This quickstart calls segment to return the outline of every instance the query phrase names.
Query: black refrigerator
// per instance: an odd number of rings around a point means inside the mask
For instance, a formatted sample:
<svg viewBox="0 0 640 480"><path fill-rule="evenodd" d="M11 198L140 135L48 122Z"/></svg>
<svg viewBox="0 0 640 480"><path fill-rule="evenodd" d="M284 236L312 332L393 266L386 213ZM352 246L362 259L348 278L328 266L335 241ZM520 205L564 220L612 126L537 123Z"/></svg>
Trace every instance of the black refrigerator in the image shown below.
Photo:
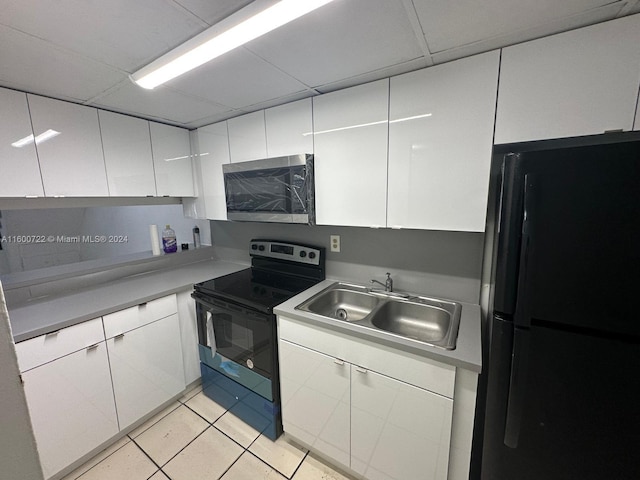
<svg viewBox="0 0 640 480"><path fill-rule="evenodd" d="M494 286L481 466L481 480L640 480L640 131L497 147L502 179L494 256Z"/></svg>

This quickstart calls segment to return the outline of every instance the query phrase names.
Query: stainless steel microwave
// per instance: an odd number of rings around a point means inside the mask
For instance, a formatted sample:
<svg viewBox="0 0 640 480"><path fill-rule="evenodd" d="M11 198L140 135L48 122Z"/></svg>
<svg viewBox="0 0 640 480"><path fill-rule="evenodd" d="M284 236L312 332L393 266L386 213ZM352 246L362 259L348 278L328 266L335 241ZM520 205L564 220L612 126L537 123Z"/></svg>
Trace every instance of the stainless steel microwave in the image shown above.
<svg viewBox="0 0 640 480"><path fill-rule="evenodd" d="M296 155L223 165L227 216L228 220L311 224L315 224L314 176L313 167L313 155L307 154Z"/></svg>

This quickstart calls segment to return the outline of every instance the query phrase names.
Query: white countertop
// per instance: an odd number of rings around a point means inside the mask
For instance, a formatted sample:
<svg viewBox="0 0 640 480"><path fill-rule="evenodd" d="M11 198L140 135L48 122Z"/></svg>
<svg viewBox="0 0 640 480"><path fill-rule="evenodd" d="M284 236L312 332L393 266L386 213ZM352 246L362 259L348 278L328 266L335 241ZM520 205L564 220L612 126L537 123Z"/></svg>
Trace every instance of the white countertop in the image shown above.
<svg viewBox="0 0 640 480"><path fill-rule="evenodd" d="M247 268L248 265L223 261L207 260L178 267L130 276L115 281L72 293L53 296L8 310L15 343L19 342L88 320L136 305L169 294L189 289L193 284Z"/></svg>
<svg viewBox="0 0 640 480"><path fill-rule="evenodd" d="M273 310L276 314L322 326L329 329L342 331L367 340L382 343L404 351L427 357L458 367L475 372L480 373L482 366L481 333L481 311L479 305L459 302L462 306L458 337L455 350L448 350L408 339L400 339L375 330L352 324L348 322L298 310L294 308L340 279L327 279L281 304Z"/></svg>
<svg viewBox="0 0 640 480"><path fill-rule="evenodd" d="M49 297L8 310L14 341L19 342L148 301L159 297L191 288L193 284L248 268L246 264L215 260L207 260L171 268L126 277L119 280L74 292ZM368 329L342 321L296 310L296 306L340 279L327 279L274 308L276 314L320 325L326 328L347 332L355 336L384 344L479 373L482 367L481 344L481 322L479 305L457 302L462 304L462 309L456 348L452 350L447 350L411 340L398 339L372 329Z"/></svg>

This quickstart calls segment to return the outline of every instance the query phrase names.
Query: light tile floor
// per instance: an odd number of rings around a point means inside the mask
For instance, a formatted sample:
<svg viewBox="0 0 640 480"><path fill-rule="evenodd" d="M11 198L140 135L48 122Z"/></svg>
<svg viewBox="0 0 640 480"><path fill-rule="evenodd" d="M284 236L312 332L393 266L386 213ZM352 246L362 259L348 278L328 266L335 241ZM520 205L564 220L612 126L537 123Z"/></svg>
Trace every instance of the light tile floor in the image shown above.
<svg viewBox="0 0 640 480"><path fill-rule="evenodd" d="M181 398L67 476L63 480L267 480L350 480L354 477L344 475L311 455L307 450L288 441L283 437L273 442L206 397L199 386L186 393Z"/></svg>

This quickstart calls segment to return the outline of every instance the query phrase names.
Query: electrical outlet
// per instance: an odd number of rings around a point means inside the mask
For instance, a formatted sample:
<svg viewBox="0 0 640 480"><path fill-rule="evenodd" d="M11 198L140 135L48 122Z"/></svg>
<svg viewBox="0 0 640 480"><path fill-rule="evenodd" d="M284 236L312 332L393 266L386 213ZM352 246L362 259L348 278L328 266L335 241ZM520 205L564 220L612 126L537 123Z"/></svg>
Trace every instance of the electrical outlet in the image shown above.
<svg viewBox="0 0 640 480"><path fill-rule="evenodd" d="M340 252L340 236L338 235L331 235L330 238L331 252Z"/></svg>

